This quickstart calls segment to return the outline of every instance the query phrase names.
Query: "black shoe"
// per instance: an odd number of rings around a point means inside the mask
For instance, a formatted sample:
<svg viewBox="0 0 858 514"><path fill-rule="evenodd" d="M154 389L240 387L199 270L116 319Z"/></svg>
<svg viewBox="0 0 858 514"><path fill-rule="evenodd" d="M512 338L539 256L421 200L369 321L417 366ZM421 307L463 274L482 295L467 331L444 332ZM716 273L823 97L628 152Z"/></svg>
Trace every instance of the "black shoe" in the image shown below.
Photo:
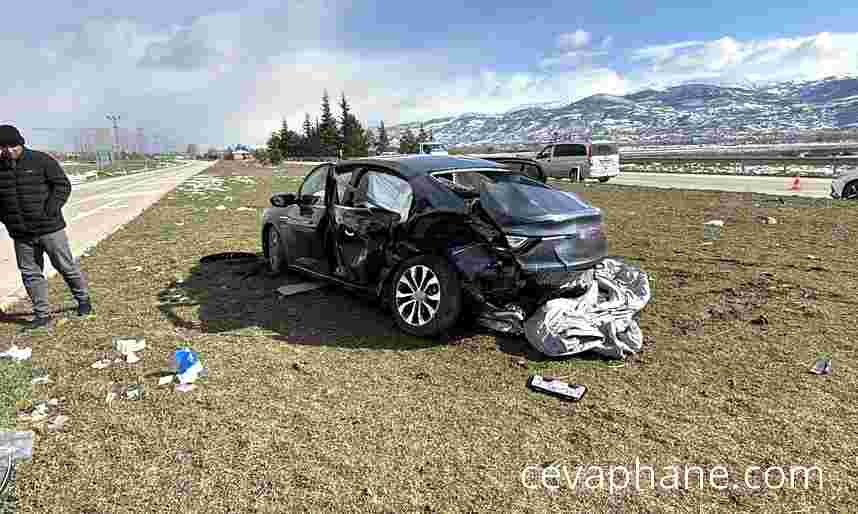
<svg viewBox="0 0 858 514"><path fill-rule="evenodd" d="M80 317L87 317L93 315L93 309L90 301L83 301L78 304L77 315Z"/></svg>
<svg viewBox="0 0 858 514"><path fill-rule="evenodd" d="M29 331L37 330L47 328L49 324L50 318L46 316L37 316L32 321L27 329Z"/></svg>

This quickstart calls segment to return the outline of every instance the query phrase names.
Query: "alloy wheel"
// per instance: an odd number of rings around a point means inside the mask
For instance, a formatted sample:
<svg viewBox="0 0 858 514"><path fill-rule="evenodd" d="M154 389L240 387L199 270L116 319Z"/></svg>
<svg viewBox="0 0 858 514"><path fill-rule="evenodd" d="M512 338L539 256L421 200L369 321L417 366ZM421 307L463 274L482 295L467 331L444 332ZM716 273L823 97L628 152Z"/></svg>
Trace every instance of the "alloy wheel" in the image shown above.
<svg viewBox="0 0 858 514"><path fill-rule="evenodd" d="M843 199L849 199L853 200L858 199L858 181L853 181L845 186L841 195Z"/></svg>
<svg viewBox="0 0 858 514"><path fill-rule="evenodd" d="M441 294L440 281L431 268L421 264L410 267L402 274L396 286L395 306L402 320L412 326L418 327L426 325L434 319L441 304Z"/></svg>

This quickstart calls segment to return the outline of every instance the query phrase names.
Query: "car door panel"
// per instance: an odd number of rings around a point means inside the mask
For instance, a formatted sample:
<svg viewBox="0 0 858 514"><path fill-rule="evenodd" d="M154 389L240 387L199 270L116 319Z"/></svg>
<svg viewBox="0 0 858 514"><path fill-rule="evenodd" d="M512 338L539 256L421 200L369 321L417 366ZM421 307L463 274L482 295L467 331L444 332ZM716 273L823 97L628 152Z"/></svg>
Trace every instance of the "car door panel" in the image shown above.
<svg viewBox="0 0 858 514"><path fill-rule="evenodd" d="M338 255L339 275L350 281L362 285L368 285L384 264L383 247L389 236L390 226L400 218L397 214L374 208L334 206L334 221Z"/></svg>
<svg viewBox="0 0 858 514"><path fill-rule="evenodd" d="M294 241L290 249L294 249L295 260L296 264L306 267L316 267L324 263L323 238L320 232L320 225L325 215L325 186L327 177L332 165L324 164L315 168L310 172L299 190L299 201L308 196L315 196L317 199L315 204L309 205L301 201L296 205L290 206L287 222L292 230Z"/></svg>

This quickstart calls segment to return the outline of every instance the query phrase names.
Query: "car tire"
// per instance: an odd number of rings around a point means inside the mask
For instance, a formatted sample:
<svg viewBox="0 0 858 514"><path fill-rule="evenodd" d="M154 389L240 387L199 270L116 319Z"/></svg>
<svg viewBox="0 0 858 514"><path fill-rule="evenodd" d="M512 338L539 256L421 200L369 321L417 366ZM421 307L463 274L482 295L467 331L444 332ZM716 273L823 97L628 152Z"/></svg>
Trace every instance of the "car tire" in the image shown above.
<svg viewBox="0 0 858 514"><path fill-rule="evenodd" d="M569 178L570 182L576 183L581 181L580 174L580 169L578 168L572 168L569 173Z"/></svg>
<svg viewBox="0 0 858 514"><path fill-rule="evenodd" d="M280 274L285 272L288 266L288 259L285 246L280 232L274 227L270 225L265 233L265 252L266 260L269 271L275 274Z"/></svg>
<svg viewBox="0 0 858 514"><path fill-rule="evenodd" d="M600 177L599 180L600 183L604 183L609 181L610 177Z"/></svg>
<svg viewBox="0 0 858 514"><path fill-rule="evenodd" d="M846 184L843 189L840 195L841 199L854 200L858 200L858 180L855 180Z"/></svg>
<svg viewBox="0 0 858 514"><path fill-rule="evenodd" d="M408 260L401 265L393 277L389 289L389 303L396 325L405 333L420 337L434 337L447 331L457 323L462 310L461 286L457 274L444 259L435 256L423 255ZM417 292L422 294L415 298Z"/></svg>

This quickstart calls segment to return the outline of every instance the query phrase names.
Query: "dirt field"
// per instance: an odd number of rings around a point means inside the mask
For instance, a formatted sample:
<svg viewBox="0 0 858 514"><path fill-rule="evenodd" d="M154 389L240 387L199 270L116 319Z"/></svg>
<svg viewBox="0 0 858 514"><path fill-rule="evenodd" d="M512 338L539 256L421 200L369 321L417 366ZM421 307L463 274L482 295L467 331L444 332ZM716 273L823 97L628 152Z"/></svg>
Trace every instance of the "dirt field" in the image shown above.
<svg viewBox="0 0 858 514"><path fill-rule="evenodd" d="M637 264L650 275L654 298L641 314L645 350L619 367L593 356L551 361L533 353L524 340L504 338L464 323L450 340L421 340L398 333L391 318L366 301L331 287L283 299L275 289L301 277L267 275L260 262L199 264L200 257L226 251L261 252L259 219L272 190L295 190L309 167L296 165L272 178L272 170L235 162L221 163L168 196L103 242L81 263L90 277L98 318L56 325L51 335L30 337L34 366L47 369L55 383L33 387L33 400L56 398L69 421L61 432L38 431L33 462L18 469L18 512L828 512L858 511L858 373L854 330L858 302L855 251L858 246L858 207L842 203L709 192L649 191L605 185L565 185L605 211L611 254ZM210 373L193 392L179 393L153 379L178 346L196 349ZM585 400L573 405L527 391L527 375L540 370L589 387ZM697 473L683 488L657 487L669 465L711 468L723 464L730 472L726 491L697 483ZM112 336L144 335L148 346L141 363L96 370L89 366L110 349ZM628 487L608 494L608 467L627 466L634 472L636 460L655 469L656 486ZM763 484L762 471L777 466L786 471L786 485L753 490L741 481L750 466L758 466L751 485ZM111 382L146 384L143 400L104 402ZM789 488L789 466L818 466L823 479ZM563 471L559 491L522 472L544 469L553 463ZM820 377L807 372L818 354L832 354L835 374ZM27 306L0 319L0 336L10 341ZM716 218L725 221L719 240L705 241L702 223ZM59 311L71 299L60 278L50 286ZM606 478L600 489L591 468L570 488L578 467L601 466ZM777 225L762 224L765 216L777 218Z"/></svg>

